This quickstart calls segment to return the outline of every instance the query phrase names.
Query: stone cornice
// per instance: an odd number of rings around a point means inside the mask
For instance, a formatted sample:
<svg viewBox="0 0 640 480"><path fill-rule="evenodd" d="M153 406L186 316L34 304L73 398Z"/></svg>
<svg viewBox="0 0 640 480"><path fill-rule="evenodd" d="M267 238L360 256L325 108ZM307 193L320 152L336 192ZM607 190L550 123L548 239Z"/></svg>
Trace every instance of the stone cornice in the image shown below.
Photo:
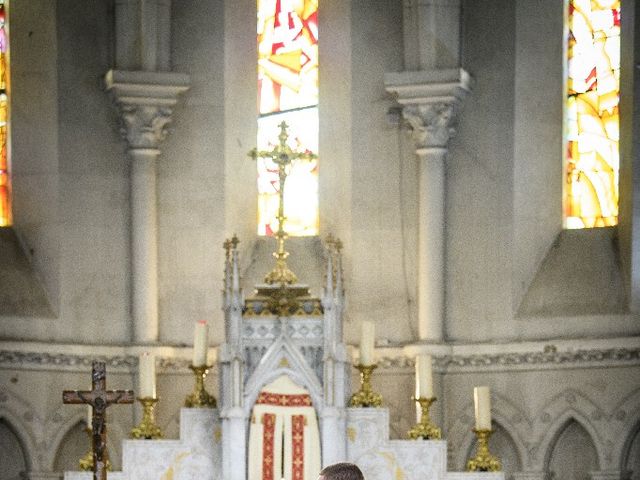
<svg viewBox="0 0 640 480"><path fill-rule="evenodd" d="M172 108L177 102L178 96L189 88L190 82L189 76L184 74L168 72L120 71L111 69L105 76L105 88L112 96L119 109L122 124L121 134L128 142L130 149L158 150L160 144L167 135L167 127L171 120Z"/></svg>
<svg viewBox="0 0 640 480"><path fill-rule="evenodd" d="M640 337L582 341L534 342L505 344L412 346L404 347L378 347L376 353L380 370L397 369L412 370L416 348L431 353L434 357L434 368L441 373L452 373L474 371L511 371L624 366L640 366ZM187 374L191 349L186 347L145 346L109 347L98 347L90 345L49 344L30 342L5 342L0 342L0 368L28 370L49 370L86 371L91 365L91 361L96 359L106 362L109 370L119 372L132 372L136 370L138 354L143 351L151 351L157 356L159 372ZM215 364L218 348L211 348L209 358Z"/></svg>
<svg viewBox="0 0 640 480"><path fill-rule="evenodd" d="M394 72L384 74L385 89L394 96L397 102L401 105L436 103L447 103L463 100L472 87L472 78L464 69L446 69L442 70Z"/></svg>

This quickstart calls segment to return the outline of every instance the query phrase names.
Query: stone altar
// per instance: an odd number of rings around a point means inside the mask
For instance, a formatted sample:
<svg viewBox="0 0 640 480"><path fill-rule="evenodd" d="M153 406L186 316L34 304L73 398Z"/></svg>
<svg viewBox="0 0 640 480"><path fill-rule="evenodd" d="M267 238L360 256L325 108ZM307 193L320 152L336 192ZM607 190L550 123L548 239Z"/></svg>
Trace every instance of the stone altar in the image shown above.
<svg viewBox="0 0 640 480"><path fill-rule="evenodd" d="M503 480L503 473L478 473L446 472L447 441L389 440L389 414L386 408L347 408L350 386L351 363L342 336L344 295L339 241L327 241L326 281L322 298L313 298L305 285L257 285L254 296L245 300L240 284L237 243L235 239L225 242L226 254L224 290L224 315L226 340L219 350L218 364L220 383L219 409L181 409L179 440L127 440L123 442L123 471L109 473L110 480L247 480L248 430L252 409L262 388L284 374L308 392L316 412L320 429L321 462L323 466L342 461L358 463L368 480ZM64 480L90 480L91 473L66 472ZM284 480L290 480L291 472L283 467Z"/></svg>

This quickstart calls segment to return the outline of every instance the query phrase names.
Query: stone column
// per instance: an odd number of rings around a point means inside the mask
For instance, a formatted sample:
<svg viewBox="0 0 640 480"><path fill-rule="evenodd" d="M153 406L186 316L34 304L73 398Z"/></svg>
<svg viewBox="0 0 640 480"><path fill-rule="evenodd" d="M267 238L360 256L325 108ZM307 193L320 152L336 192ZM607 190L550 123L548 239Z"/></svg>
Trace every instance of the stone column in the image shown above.
<svg viewBox="0 0 640 480"><path fill-rule="evenodd" d="M441 343L444 338L444 286L445 224L444 220L445 202L446 158L449 140L453 136L461 103L470 87L470 77L462 69L442 70L444 71L394 73L385 75L386 90L395 95L402 108L402 115L410 129L419 163L419 221L418 300L418 327L419 341L425 343Z"/></svg>
<svg viewBox="0 0 640 480"><path fill-rule="evenodd" d="M167 134L167 126L171 120L172 109L176 102L178 94L187 90L189 83L188 75L173 73L143 72L128 72L112 70L106 75L106 85L119 109L122 122L121 133L128 143L128 151L131 161L131 239L132 295L133 340L137 343L153 343L158 341L158 286L157 235L156 160L160 153L159 145Z"/></svg>
<svg viewBox="0 0 640 480"><path fill-rule="evenodd" d="M385 74L385 89L393 95L402 107L402 115L411 130L419 163L419 197L418 326L419 344L443 343L444 338L444 255L445 231L444 227L446 164L449 140L453 133L460 105L470 86L470 76L460 68L460 0L404 0L403 22L404 72Z"/></svg>
<svg viewBox="0 0 640 480"><path fill-rule="evenodd" d="M460 0L404 0L403 21L405 71L424 71L459 67L460 21L459 23Z"/></svg>

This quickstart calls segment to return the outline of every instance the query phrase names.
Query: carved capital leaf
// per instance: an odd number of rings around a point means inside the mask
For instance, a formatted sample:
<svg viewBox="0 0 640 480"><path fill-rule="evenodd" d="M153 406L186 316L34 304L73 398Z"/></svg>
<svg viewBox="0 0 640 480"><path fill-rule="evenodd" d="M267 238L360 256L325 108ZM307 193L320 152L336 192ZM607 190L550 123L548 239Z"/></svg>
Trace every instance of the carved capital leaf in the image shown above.
<svg viewBox="0 0 640 480"><path fill-rule="evenodd" d="M137 105L127 104L120 104L121 128L120 130L123 137L127 140L129 147L133 149L150 148L157 149L167 134L167 127L171 120L172 109L165 106Z"/></svg>
<svg viewBox="0 0 640 480"><path fill-rule="evenodd" d="M430 148L446 148L450 139L455 135L455 129L459 107L457 102L445 102L422 104L410 104L405 106L402 111L403 117L410 128L410 132L417 149Z"/></svg>

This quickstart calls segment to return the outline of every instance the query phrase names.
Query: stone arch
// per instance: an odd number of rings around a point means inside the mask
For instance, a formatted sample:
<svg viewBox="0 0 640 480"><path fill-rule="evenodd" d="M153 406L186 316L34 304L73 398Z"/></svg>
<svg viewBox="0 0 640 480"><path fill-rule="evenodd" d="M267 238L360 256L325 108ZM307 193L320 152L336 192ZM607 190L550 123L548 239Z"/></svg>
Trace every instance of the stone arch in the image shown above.
<svg viewBox="0 0 640 480"><path fill-rule="evenodd" d="M51 448L47 450L47 455L44 461L44 463L49 471L54 471L55 461L67 435L74 428L80 423L84 423L86 420L84 415L78 411L68 415L67 417L63 419L56 415L49 419L47 426L47 430L50 432L48 436Z"/></svg>
<svg viewBox="0 0 640 480"><path fill-rule="evenodd" d="M562 432L572 420L577 422L587 432L596 451L597 467L602 468L607 464L603 442L605 435L601 432L599 427L606 429L608 425L605 416L597 405L581 392L570 389L555 396L542 410L537 419L536 430L541 432L537 445L532 448L535 454L531 460L535 464L531 466L537 470L543 470L547 468L551 451ZM594 420L593 412L600 412L599 420ZM605 425L597 425L598 421Z"/></svg>
<svg viewBox="0 0 640 480"><path fill-rule="evenodd" d="M86 425L86 415L81 411L77 411L62 419L58 414L54 414L47 422L47 428L49 443L53 448L47 449L47 454L42 463L45 467L47 471L55 471L56 458L62 448L68 434L80 424ZM127 438L126 432L119 423L112 422L108 422L107 429L108 433L107 438L107 447L110 460L114 467L121 465L120 449L116 448L120 442L118 440ZM87 443L89 441L87 436Z"/></svg>
<svg viewBox="0 0 640 480"><path fill-rule="evenodd" d="M31 456L24 441L24 437L8 417L0 414L0 435L4 429L4 433L0 438L0 445L2 445L3 449L7 448L10 450L7 455L14 456L19 453L20 457L14 465L14 471L17 467L19 470L12 472L6 464L9 458L4 459L2 470L0 472L0 478L8 480L17 480L25 473L31 470Z"/></svg>
<svg viewBox="0 0 640 480"><path fill-rule="evenodd" d="M594 464L584 472L587 473L591 470L600 470L603 463L602 455L594 438L593 433L584 425L584 419L578 419L574 412L566 412L555 424L555 428L550 429L550 435L546 439L544 451L544 458L543 471L551 473L554 472L553 463L557 452L562 452L559 448L565 445L559 442L567 435L574 435L584 434L587 442L586 447L591 447L595 453ZM574 458L578 453L574 447L570 450L573 455L561 455L565 464L569 457Z"/></svg>
<svg viewBox="0 0 640 480"><path fill-rule="evenodd" d="M33 410L30 403L14 394L10 391L1 392L2 402L0 405L0 420L4 419L6 424L10 426L12 432L16 435L20 442L27 462L27 467L30 471L37 470L41 470L42 466L37 451L38 439L33 431L28 424L28 419L33 418Z"/></svg>
<svg viewBox="0 0 640 480"><path fill-rule="evenodd" d="M65 430L60 430L64 433L53 453L52 466L50 470L60 472L71 470L79 470L78 462L88 451L89 438L86 432L86 422L79 420Z"/></svg>
<svg viewBox="0 0 640 480"><path fill-rule="evenodd" d="M269 347L260 364L248 380L245 387L245 399L244 412L247 419L261 389L266 385L283 375L287 376L296 383L308 390L315 408L319 415L324 405L322 388L314 373L309 367L299 350L291 344L288 338L282 336Z"/></svg>
<svg viewBox="0 0 640 480"><path fill-rule="evenodd" d="M611 422L612 426L619 425L614 438L625 439L622 441L615 442L614 449L612 456L614 468L620 468L621 471L625 469L629 454L637 435L640 435L640 388L638 388L622 400L612 411L612 417ZM640 474L640 472L636 472L635 476Z"/></svg>
<svg viewBox="0 0 640 480"><path fill-rule="evenodd" d="M640 418L632 425L633 427L629 434L625 439L622 449L622 454L620 457L620 472L631 472L629 479L633 480L640 479Z"/></svg>

